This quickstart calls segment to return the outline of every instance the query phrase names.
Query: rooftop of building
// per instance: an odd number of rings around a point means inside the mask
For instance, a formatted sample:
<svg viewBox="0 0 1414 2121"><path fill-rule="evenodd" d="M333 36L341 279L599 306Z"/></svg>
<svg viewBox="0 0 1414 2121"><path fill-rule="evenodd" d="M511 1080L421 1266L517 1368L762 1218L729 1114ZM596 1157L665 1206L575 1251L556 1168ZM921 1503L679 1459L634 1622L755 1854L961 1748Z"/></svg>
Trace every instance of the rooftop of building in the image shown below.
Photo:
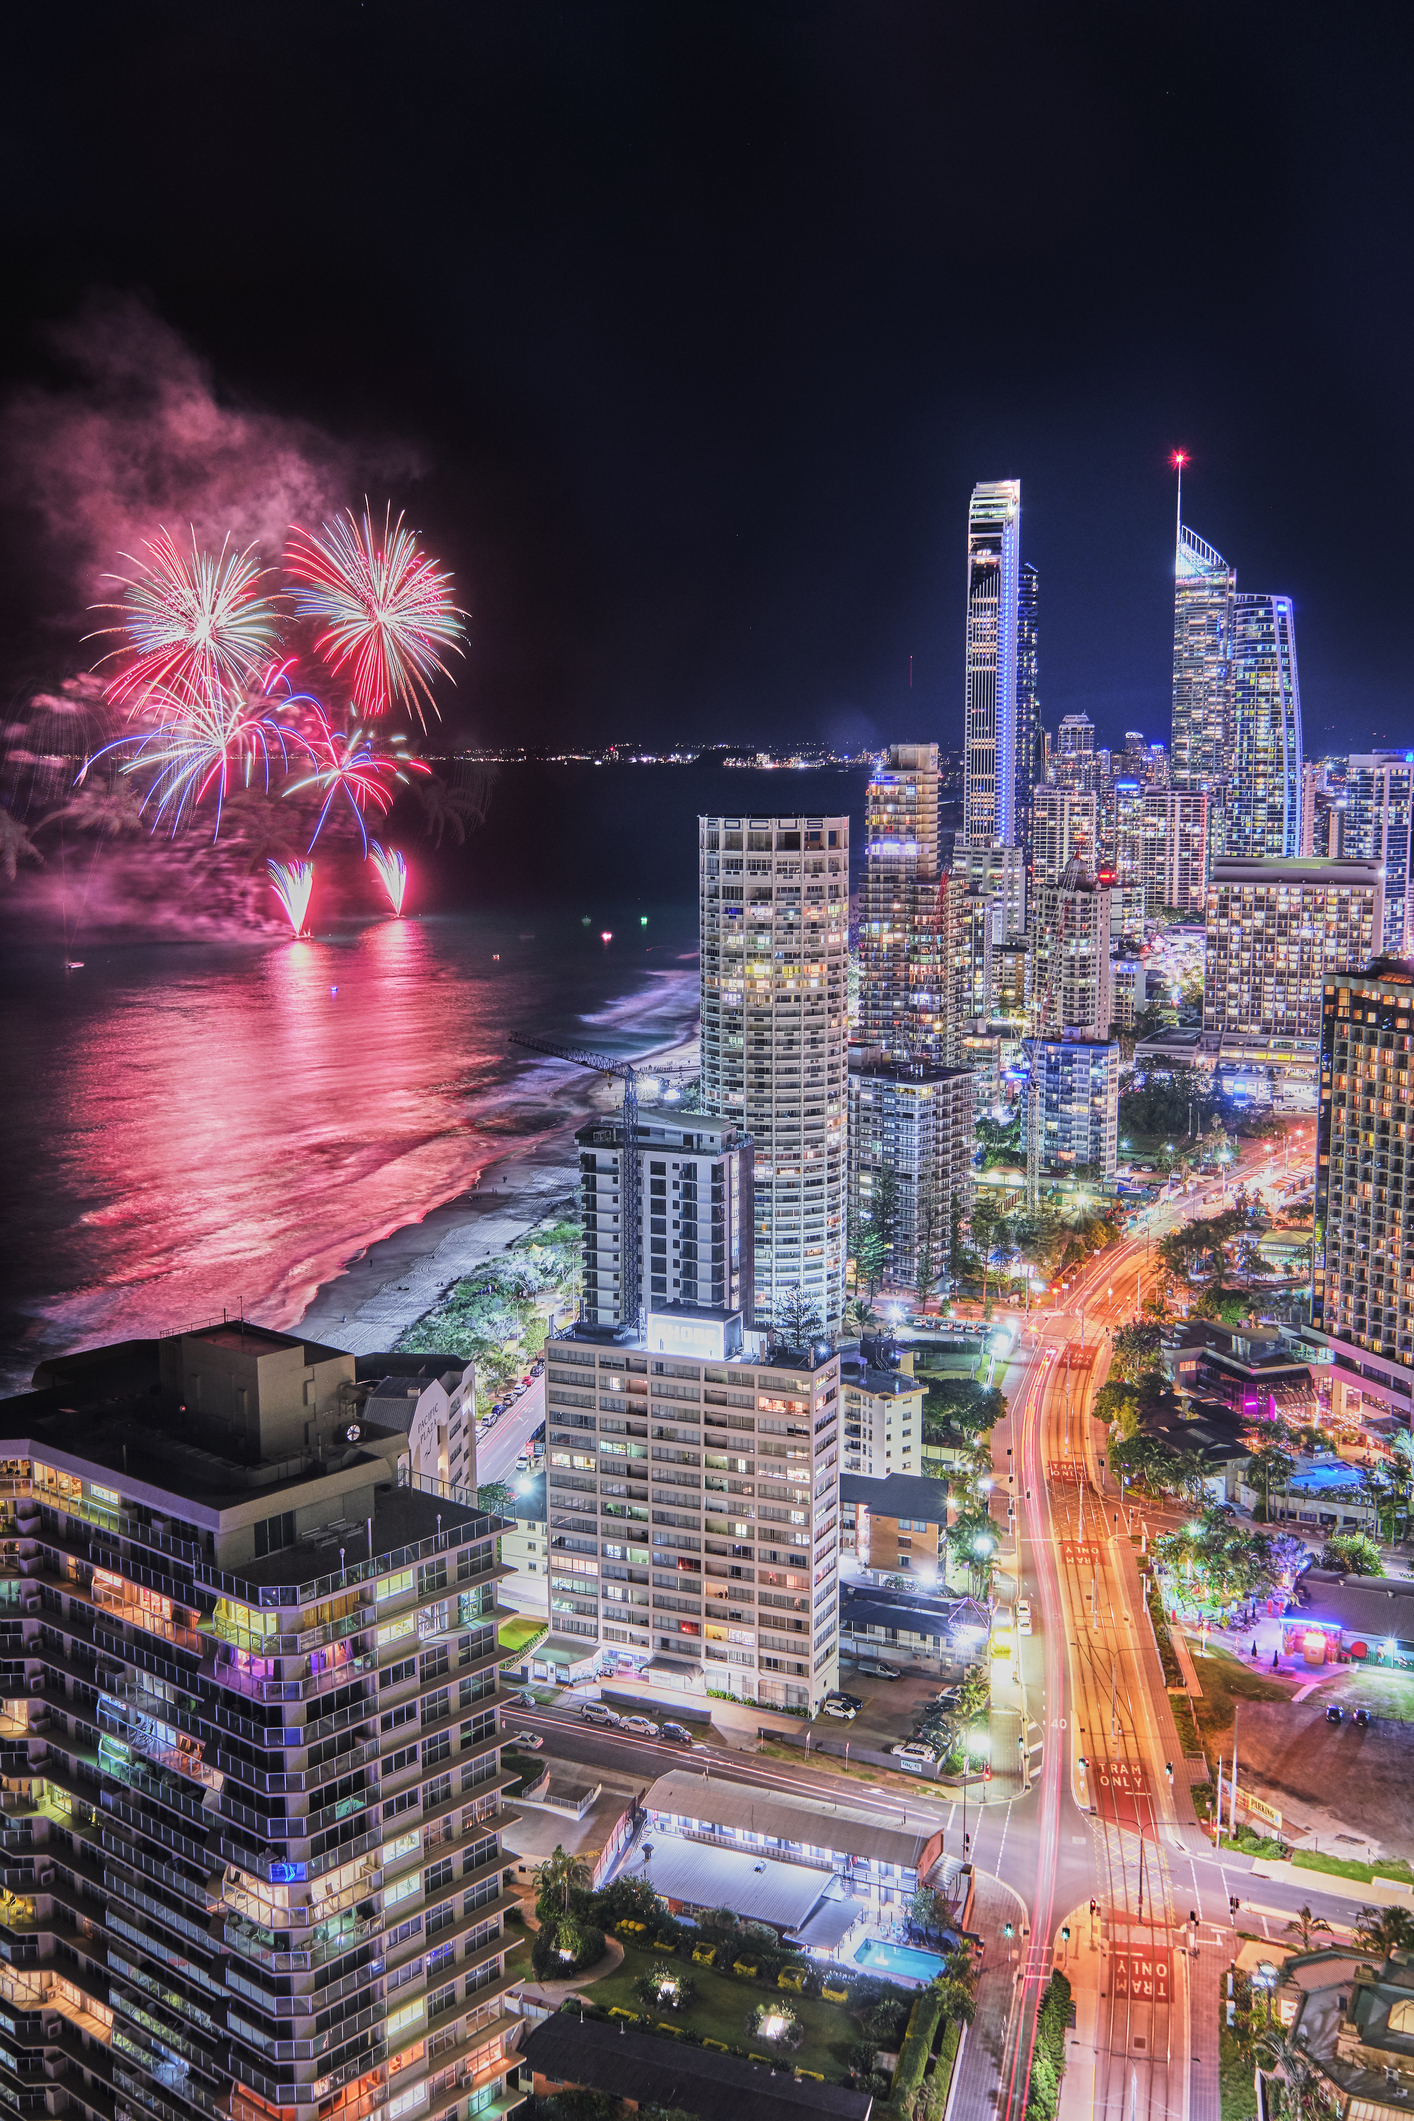
<svg viewBox="0 0 1414 2121"><path fill-rule="evenodd" d="M761 1836L768 1841L894 1863L914 1870L934 1833L932 1827L913 1829L882 1823L875 1812L829 1800L821 1796L799 1797L681 1771L671 1771L654 1782L643 1795L645 1809L679 1816L731 1831Z"/></svg>
<svg viewBox="0 0 1414 2121"><path fill-rule="evenodd" d="M342 1531L349 1564L367 1559L367 1503L351 1523L341 1517L342 1495L370 1497L375 1516L374 1547L378 1555L437 1537L439 1512L444 1530L480 1515L488 1532L498 1523L468 1503L396 1485L388 1457L337 1441L277 1459L245 1461L211 1447L220 1437L199 1414L164 1402L160 1391L159 1341L132 1341L47 1360L35 1374L55 1381L0 1403L0 1448L9 1457L39 1457L62 1470L90 1470L111 1479L125 1506L146 1509L213 1532L226 1511L273 1517L293 1508L300 1489L321 1506L324 1527L301 1542L243 1567L252 1584L296 1584L327 1574Z"/></svg>
<svg viewBox="0 0 1414 2121"><path fill-rule="evenodd" d="M717 1154L728 1148L748 1146L752 1140L739 1119L704 1111L691 1110L676 1102L662 1104L640 1103L638 1113L638 1137L640 1149L685 1150L694 1155ZM622 1119L616 1113L595 1116L576 1129L575 1140L582 1146L618 1146L622 1138Z"/></svg>
<svg viewBox="0 0 1414 2121"><path fill-rule="evenodd" d="M1347 885L1366 886L1385 878L1385 865L1377 860L1350 857L1288 856L1218 856L1213 859L1210 880L1211 884L1311 884L1333 886Z"/></svg>
<svg viewBox="0 0 1414 2121"><path fill-rule="evenodd" d="M1217 1399L1179 1396L1167 1390L1142 1410L1138 1419L1141 1434L1216 1464L1251 1455L1252 1446L1244 1440L1252 1424L1245 1416Z"/></svg>
<svg viewBox="0 0 1414 2121"><path fill-rule="evenodd" d="M853 1388L877 1397L920 1396L926 1389L925 1381L900 1370L880 1368L866 1359L862 1353L840 1350L841 1381Z"/></svg>
<svg viewBox="0 0 1414 2121"><path fill-rule="evenodd" d="M856 1630L865 1626L880 1627L933 1640L949 1640L960 1633L971 1632L984 1639L989 1627L988 1609L972 1598L937 1597L922 1593L901 1593L841 1582L841 1627Z"/></svg>
<svg viewBox="0 0 1414 2121"><path fill-rule="evenodd" d="M1414 1579L1347 1576L1314 1567L1304 1570L1297 1580L1286 1610L1293 1613L1307 1612L1313 1617L1338 1621L1343 1629L1366 1636L1376 1643L1389 1637L1403 1641L1414 1640Z"/></svg>
<svg viewBox="0 0 1414 2121"><path fill-rule="evenodd" d="M776 2067L634 2030L560 2011L523 2036L520 2052L537 2074L558 2083L588 2086L643 2107L669 2108L694 2114L698 2121L799 2121L806 2113L823 2113L844 2121L870 2121L871 2095L792 2076L787 2061Z"/></svg>
<svg viewBox="0 0 1414 2121"><path fill-rule="evenodd" d="M461 1367L439 1373L433 1371L411 1378L401 1375L385 1377L375 1383L363 1406L363 1416L371 1424L381 1428L406 1432L411 1424L421 1397L431 1383L437 1380L449 1394L461 1383Z"/></svg>
<svg viewBox="0 0 1414 2121"><path fill-rule="evenodd" d="M947 1523L948 1482L933 1477L893 1472L879 1478L843 1472L840 1477L840 1498L842 1505L866 1506L871 1516L908 1519L943 1526Z"/></svg>
<svg viewBox="0 0 1414 2121"><path fill-rule="evenodd" d="M656 1356L661 1352L675 1360L743 1370L766 1369L797 1373L807 1379L836 1362L836 1350L832 1342L822 1340L802 1349L775 1343L756 1354L748 1346L727 1355L705 1355L687 1348L657 1350L647 1337L629 1333L626 1328L588 1325L577 1321L568 1333L545 1345L546 1360L553 1363L566 1342L599 1349L606 1355L614 1352ZM651 1318L669 1320L675 1316L689 1324L698 1321L720 1324L740 1314L707 1307L676 1303L653 1308Z"/></svg>
<svg viewBox="0 0 1414 2121"><path fill-rule="evenodd" d="M1289 1334L1276 1325L1229 1326L1207 1319L1190 1319L1173 1324L1164 1332L1164 1349L1176 1351L1200 1349L1211 1353L1221 1362L1238 1370L1256 1373L1309 1372L1309 1363L1296 1349Z"/></svg>

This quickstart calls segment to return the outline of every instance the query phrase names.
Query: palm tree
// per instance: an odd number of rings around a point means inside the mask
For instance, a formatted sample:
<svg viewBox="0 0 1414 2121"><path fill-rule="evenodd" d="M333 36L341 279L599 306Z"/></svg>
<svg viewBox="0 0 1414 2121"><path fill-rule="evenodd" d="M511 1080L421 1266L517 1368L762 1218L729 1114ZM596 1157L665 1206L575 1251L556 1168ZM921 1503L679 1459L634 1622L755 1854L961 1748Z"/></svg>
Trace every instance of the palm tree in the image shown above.
<svg viewBox="0 0 1414 2121"><path fill-rule="evenodd" d="M14 818L8 809L0 807L0 864L9 883L16 882L18 864L23 861L42 866L45 857L34 844L27 829Z"/></svg>
<svg viewBox="0 0 1414 2121"><path fill-rule="evenodd" d="M1315 1916L1307 1904L1299 1909L1296 1917L1285 1924L1285 1932L1299 1936L1302 1951L1311 1951L1311 1937L1317 1933L1331 1933L1331 1925L1323 1919Z"/></svg>
<svg viewBox="0 0 1414 2121"><path fill-rule="evenodd" d="M1283 2114L1289 2113L1292 2121L1304 2121L1318 2095L1318 2075L1307 2052L1298 2044L1286 2026L1275 2022L1262 2029L1254 2043L1259 2063L1280 2077L1283 2087Z"/></svg>
<svg viewBox="0 0 1414 2121"><path fill-rule="evenodd" d="M1407 1909L1395 1906L1386 1908L1361 1907L1354 1930L1354 1941L1361 1949L1384 1958L1394 1951L1414 1948L1414 1918Z"/></svg>
<svg viewBox="0 0 1414 2121"><path fill-rule="evenodd" d="M560 1893L563 1911L568 1911L570 1892L573 1887L587 1885L591 1875L587 1865L580 1859L566 1852L561 1844L557 1844L554 1852L532 1871L532 1880L536 1889L537 1899Z"/></svg>

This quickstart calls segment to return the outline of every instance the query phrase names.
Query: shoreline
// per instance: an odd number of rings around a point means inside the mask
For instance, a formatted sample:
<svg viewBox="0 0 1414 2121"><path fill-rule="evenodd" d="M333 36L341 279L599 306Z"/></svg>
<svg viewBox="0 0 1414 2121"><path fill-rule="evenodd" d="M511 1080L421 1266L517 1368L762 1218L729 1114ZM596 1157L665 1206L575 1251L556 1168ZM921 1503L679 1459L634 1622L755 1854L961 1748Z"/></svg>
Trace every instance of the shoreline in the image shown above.
<svg viewBox="0 0 1414 2121"><path fill-rule="evenodd" d="M478 1182L350 1256L339 1273L321 1283L292 1331L355 1355L392 1351L401 1335L429 1314L456 1282L466 1278L558 1209L573 1215L578 1174L572 1134L594 1114L618 1109L618 1085L595 1077L576 1094L570 1081L557 1085L552 1094L571 1108L562 1120L528 1145L509 1145L486 1162ZM641 1057L668 1066L695 1065L699 1054L699 1033L659 1047Z"/></svg>

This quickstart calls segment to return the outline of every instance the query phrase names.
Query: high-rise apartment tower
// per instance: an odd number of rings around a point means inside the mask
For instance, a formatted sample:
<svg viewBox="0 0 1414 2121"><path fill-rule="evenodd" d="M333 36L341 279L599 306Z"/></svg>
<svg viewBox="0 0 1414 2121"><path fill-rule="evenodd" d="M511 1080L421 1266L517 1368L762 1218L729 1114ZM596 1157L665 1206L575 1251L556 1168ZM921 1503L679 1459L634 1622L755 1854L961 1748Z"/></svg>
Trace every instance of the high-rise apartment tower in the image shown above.
<svg viewBox="0 0 1414 2121"><path fill-rule="evenodd" d="M825 1333L838 1331L844 1299L847 1096L848 817L701 817L699 823L703 1098L708 1108L750 1133L755 1145L755 1322L764 1328L796 1292L817 1310Z"/></svg>
<svg viewBox="0 0 1414 2121"><path fill-rule="evenodd" d="M1414 1386L1414 1151L1404 1116L1410 1107L1414 996L1409 968L1395 960L1378 959L1366 969L1326 981L1322 1006L1316 1161L1315 1227L1321 1238L1313 1286L1312 1325L1333 1342L1333 1381L1344 1388L1349 1406L1349 1378L1356 1381L1355 1398L1370 1400L1408 1428ZM1368 1355L1387 1359L1371 1365Z"/></svg>
<svg viewBox="0 0 1414 2121"><path fill-rule="evenodd" d="M4 2107L12 2113L53 2089L71 2113L143 2121L363 2121L503 2115L517 2104L505 1961L522 1937L507 1931L500 1771L497 1518L477 1509L474 1496L411 1471L406 1433L359 1417L353 1356L234 1322L54 1361L36 1375L36 1390L7 1403L3 1515L7 1677L0 1756L6 1820Z"/></svg>
<svg viewBox="0 0 1414 2121"><path fill-rule="evenodd" d="M1331 813L1343 822L1343 851L1350 855L1379 861L1385 869L1384 930L1380 950L1388 956L1407 957L1414 932L1414 906L1410 894L1411 819L1414 815L1414 754L1389 750L1349 755L1346 765L1344 810ZM1310 798L1314 839L1315 793Z"/></svg>
<svg viewBox="0 0 1414 2121"><path fill-rule="evenodd" d="M866 832L858 908L859 1038L894 1059L940 1061L947 1042L947 981L944 960L944 929L939 908L938 751L937 744L894 744L871 779L866 794Z"/></svg>
<svg viewBox="0 0 1414 2121"><path fill-rule="evenodd" d="M1302 736L1300 698L1292 601L1288 596L1241 593L1233 599L1232 664L1232 702L1234 737L1224 835L1225 852L1239 856L1296 856L1300 848Z"/></svg>
<svg viewBox="0 0 1414 2121"><path fill-rule="evenodd" d="M1325 988L1333 975L1370 962L1383 932L1384 874L1379 862L1312 858L1258 859L1225 858L1215 860L1207 890L1203 1029L1226 1034L1285 1035L1314 1041L1320 1034Z"/></svg>

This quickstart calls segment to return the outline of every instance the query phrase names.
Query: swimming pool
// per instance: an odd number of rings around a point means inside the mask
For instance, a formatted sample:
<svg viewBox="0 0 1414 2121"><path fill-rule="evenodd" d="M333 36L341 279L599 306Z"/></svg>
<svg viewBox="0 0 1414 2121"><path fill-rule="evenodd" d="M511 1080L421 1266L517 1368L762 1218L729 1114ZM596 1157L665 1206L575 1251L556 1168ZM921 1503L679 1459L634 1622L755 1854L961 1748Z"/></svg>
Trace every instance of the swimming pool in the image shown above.
<svg viewBox="0 0 1414 2121"><path fill-rule="evenodd" d="M1289 1484L1292 1493L1323 1493L1343 1490L1354 1491L1362 1490L1367 1484L1364 1469L1356 1465L1341 1463L1316 1465L1292 1474Z"/></svg>
<svg viewBox="0 0 1414 2121"><path fill-rule="evenodd" d="M924 1983L931 1981L942 1971L945 1962L939 1954L888 1943L878 1939L865 1938L853 1953L854 1964L881 1974L897 1974Z"/></svg>

